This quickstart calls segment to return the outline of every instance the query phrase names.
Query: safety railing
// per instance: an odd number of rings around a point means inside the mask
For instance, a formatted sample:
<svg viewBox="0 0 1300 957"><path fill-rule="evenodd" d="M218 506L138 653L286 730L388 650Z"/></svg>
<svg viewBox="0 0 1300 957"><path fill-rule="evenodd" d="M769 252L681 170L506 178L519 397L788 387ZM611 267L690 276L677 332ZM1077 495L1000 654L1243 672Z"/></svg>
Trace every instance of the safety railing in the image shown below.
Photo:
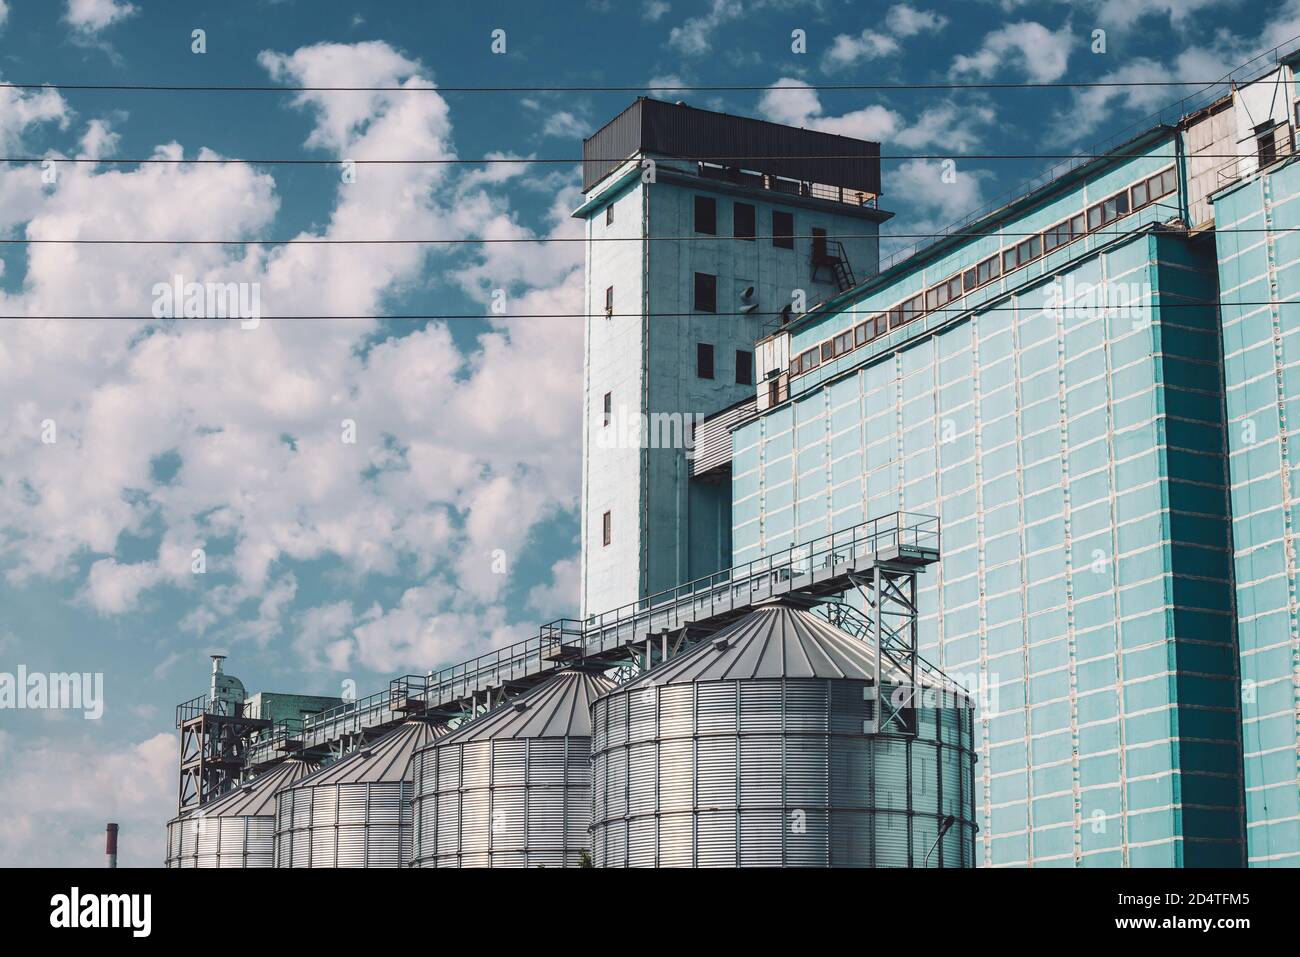
<svg viewBox="0 0 1300 957"><path fill-rule="evenodd" d="M937 560L941 546L938 517L898 511L656 594L584 620L559 619L542 626L536 636L443 669L391 679L387 689L304 718L299 728L280 722L259 738L253 748L252 761L270 760L278 743L294 738L308 749L404 719L406 713L441 708L461 702L488 688L535 677L575 659L598 655L656 630L687 624L741 609L757 601L821 583L850 570L863 568L883 551L911 550L921 561ZM206 699L206 695L177 707L178 721L182 710Z"/></svg>
<svg viewBox="0 0 1300 957"><path fill-rule="evenodd" d="M176 705L176 727L180 728L182 724L207 712L208 695L204 694Z"/></svg>

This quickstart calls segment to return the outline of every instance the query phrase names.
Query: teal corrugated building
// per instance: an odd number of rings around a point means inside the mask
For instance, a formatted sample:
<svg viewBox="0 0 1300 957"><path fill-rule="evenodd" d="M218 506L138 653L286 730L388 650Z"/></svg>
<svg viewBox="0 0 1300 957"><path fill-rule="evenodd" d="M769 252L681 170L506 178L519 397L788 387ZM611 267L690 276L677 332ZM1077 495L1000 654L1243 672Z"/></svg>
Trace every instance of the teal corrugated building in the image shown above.
<svg viewBox="0 0 1300 957"><path fill-rule="evenodd" d="M899 511L940 517L941 561L920 579L920 652L975 696L977 859L982 866L1289 866L1300 864L1300 621L1289 430L1300 425L1300 165L1294 161L1298 100L1292 58L1275 53L1250 64L1228 92L1191 113L1183 104L1163 122L886 267L857 264L864 281L821 292L821 301L768 322L753 349L754 388L743 397L712 395L690 468L656 472L666 497L682 501L729 482L731 502L699 524L687 510L610 543L608 510L602 546L584 548L584 575L609 579L636 571L616 556L646 554L648 537L707 535L730 544L731 565L741 565ZM814 239L809 261L796 245L795 267L817 272L817 209L793 204L784 229ZM664 256L643 242L644 272L655 286L689 282ZM589 329L588 394L605 390L595 379L609 359ZM640 375L653 381L683 364L640 362ZM603 506L584 488L584 520L592 528ZM688 172L671 183L683 203L695 187ZM703 335L708 323L674 325L675 335ZM721 178L744 184L744 170L724 170ZM761 290L763 307L780 288Z"/></svg>

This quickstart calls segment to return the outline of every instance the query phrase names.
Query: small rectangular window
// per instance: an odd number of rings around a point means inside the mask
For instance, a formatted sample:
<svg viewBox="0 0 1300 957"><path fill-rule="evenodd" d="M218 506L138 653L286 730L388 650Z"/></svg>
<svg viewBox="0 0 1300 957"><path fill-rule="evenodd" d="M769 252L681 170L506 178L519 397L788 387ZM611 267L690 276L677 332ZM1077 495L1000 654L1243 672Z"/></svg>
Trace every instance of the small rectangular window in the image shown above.
<svg viewBox="0 0 1300 957"><path fill-rule="evenodd" d="M874 319L874 324L875 328L874 333L877 336L884 335L888 330L888 319L886 314L879 314Z"/></svg>
<svg viewBox="0 0 1300 957"><path fill-rule="evenodd" d="M611 284L605 291L605 314L607 318L611 318L613 314L614 296L614 288Z"/></svg>
<svg viewBox="0 0 1300 957"><path fill-rule="evenodd" d="M1161 174L1161 184L1162 194L1168 194L1174 192L1177 186L1177 176L1174 169L1170 168Z"/></svg>
<svg viewBox="0 0 1300 957"><path fill-rule="evenodd" d="M890 328L896 328L903 323L903 310L901 306L896 306L888 311L889 323Z"/></svg>
<svg viewBox="0 0 1300 957"><path fill-rule="evenodd" d="M1035 236L1027 240L1022 241L1017 247L1016 251L1017 255L1017 261L1019 265L1027 264L1038 257L1040 253L1040 242L1039 237Z"/></svg>
<svg viewBox="0 0 1300 957"><path fill-rule="evenodd" d="M1071 239L1076 238L1085 234L1084 221L1084 214L1079 214L1071 219L1070 224Z"/></svg>
<svg viewBox="0 0 1300 957"><path fill-rule="evenodd" d="M612 419L612 393L606 392L603 397L603 426L607 427L611 425Z"/></svg>
<svg viewBox="0 0 1300 957"><path fill-rule="evenodd" d="M969 291L974 289L978 285L977 278L977 272L975 268L965 270L963 277L963 287L964 291Z"/></svg>
<svg viewBox="0 0 1300 957"><path fill-rule="evenodd" d="M779 248L794 249L794 218L792 213L780 211L772 211L772 245Z"/></svg>
<svg viewBox="0 0 1300 957"><path fill-rule="evenodd" d="M1017 264L1016 257L1016 250L1013 248L1003 252L1002 263L1002 272L1005 273L1015 269Z"/></svg>
<svg viewBox="0 0 1300 957"><path fill-rule="evenodd" d="M714 380L714 345L706 343L697 343L697 378Z"/></svg>
<svg viewBox="0 0 1300 957"><path fill-rule="evenodd" d="M733 232L735 239L754 240L756 233L756 214L754 205L736 202L733 208Z"/></svg>
<svg viewBox="0 0 1300 957"><path fill-rule="evenodd" d="M1102 207L1098 205L1088 209L1087 214L1087 221L1089 232L1098 229L1102 224Z"/></svg>
<svg viewBox="0 0 1300 957"><path fill-rule="evenodd" d="M612 202L606 206L605 223L606 226L612 225L614 221L614 205Z"/></svg>
<svg viewBox="0 0 1300 957"><path fill-rule="evenodd" d="M926 296L926 309L932 310L938 307L941 303L941 297L946 291L946 286L942 287L936 287L927 291Z"/></svg>
<svg viewBox="0 0 1300 957"><path fill-rule="evenodd" d="M746 350L737 350L735 354L736 366L735 382L739 385L754 385L753 366L753 353Z"/></svg>
<svg viewBox="0 0 1300 957"><path fill-rule="evenodd" d="M769 382L768 395L769 406L773 406L779 403L780 399L780 382L779 378L774 378Z"/></svg>
<svg viewBox="0 0 1300 957"><path fill-rule="evenodd" d="M860 346L866 343L870 335L869 328L869 323L863 323L856 326L854 332L854 336L855 346Z"/></svg>
<svg viewBox="0 0 1300 957"><path fill-rule="evenodd" d="M700 273L694 273L694 311L716 313L716 276Z"/></svg>
<svg viewBox="0 0 1300 957"><path fill-rule="evenodd" d="M612 523L610 511L604 511L602 518L602 542L604 546L610 545L612 540Z"/></svg>
<svg viewBox="0 0 1300 957"><path fill-rule="evenodd" d="M716 202L714 198L696 195L694 199L694 232L712 235L716 235Z"/></svg>
<svg viewBox="0 0 1300 957"><path fill-rule="evenodd" d="M806 351L802 356L802 368L804 372L817 368L820 364L820 353L817 347Z"/></svg>
<svg viewBox="0 0 1300 957"><path fill-rule="evenodd" d="M1134 185L1131 190L1131 202L1134 209L1142 207L1148 202L1149 191L1146 181Z"/></svg>
<svg viewBox="0 0 1300 957"><path fill-rule="evenodd" d="M820 344L820 361L824 363L829 361L834 358L834 345L833 340Z"/></svg>

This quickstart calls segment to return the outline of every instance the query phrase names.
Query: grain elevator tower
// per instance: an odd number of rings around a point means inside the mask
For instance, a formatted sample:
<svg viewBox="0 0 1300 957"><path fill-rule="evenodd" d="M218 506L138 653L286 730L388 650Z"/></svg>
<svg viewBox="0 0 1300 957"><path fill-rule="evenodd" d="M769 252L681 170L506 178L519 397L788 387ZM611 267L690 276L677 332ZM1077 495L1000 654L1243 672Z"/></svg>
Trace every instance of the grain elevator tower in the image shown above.
<svg viewBox="0 0 1300 957"><path fill-rule="evenodd" d="M877 272L879 224L892 215L879 209L879 144L641 98L584 142L583 203L573 216L586 222L585 357L582 498L582 615L604 612L731 565L731 491L726 483L692 478L691 453L695 427L702 418L756 398L754 343L795 312L841 293Z"/></svg>

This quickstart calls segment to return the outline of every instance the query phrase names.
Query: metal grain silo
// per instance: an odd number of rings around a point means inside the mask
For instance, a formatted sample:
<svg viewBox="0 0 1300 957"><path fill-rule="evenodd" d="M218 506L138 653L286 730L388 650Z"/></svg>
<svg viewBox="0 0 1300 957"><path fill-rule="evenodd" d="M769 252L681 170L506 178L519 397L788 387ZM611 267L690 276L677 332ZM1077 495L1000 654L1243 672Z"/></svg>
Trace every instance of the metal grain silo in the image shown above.
<svg viewBox="0 0 1300 957"><path fill-rule="evenodd" d="M912 715L913 734L875 730L874 648L799 607L763 606L693 649L598 699L592 717L593 803L593 858L596 866L922 866L928 852L930 866L974 866L972 713L964 697L944 699L933 694ZM954 818L936 848L935 843L947 816Z"/></svg>
<svg viewBox="0 0 1300 957"><path fill-rule="evenodd" d="M316 763L293 758L288 758L264 772L252 781L222 796L204 807L169 821L167 826L168 844L166 863L167 867L217 867L221 868L272 867L274 862L276 793L308 775L318 767Z"/></svg>
<svg viewBox="0 0 1300 957"><path fill-rule="evenodd" d="M412 755L447 730L444 725L413 717L379 739L335 763L322 768L278 794L276 814L276 867L401 867L409 864L411 844Z"/></svg>
<svg viewBox="0 0 1300 957"><path fill-rule="evenodd" d="M614 684L602 675L562 670L531 691L466 724L422 751L416 760L415 845L412 866L471 867L579 866L581 855L590 849L591 778L590 773L590 706Z"/></svg>

